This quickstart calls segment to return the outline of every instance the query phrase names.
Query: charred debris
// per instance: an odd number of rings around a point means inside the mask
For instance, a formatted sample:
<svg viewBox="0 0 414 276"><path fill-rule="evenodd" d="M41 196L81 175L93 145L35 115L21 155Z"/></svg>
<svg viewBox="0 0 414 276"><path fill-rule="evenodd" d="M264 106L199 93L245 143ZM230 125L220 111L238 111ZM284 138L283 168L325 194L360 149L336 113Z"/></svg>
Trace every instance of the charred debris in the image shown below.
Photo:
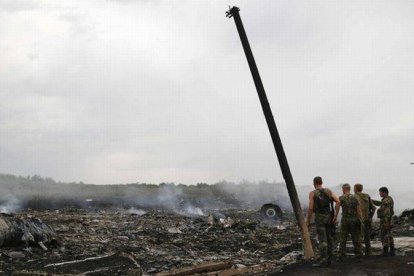
<svg viewBox="0 0 414 276"><path fill-rule="evenodd" d="M58 245L57 236L55 230L40 219L29 216L25 218L11 214L0 214L0 247L7 246L15 246L24 245L27 250L31 246L39 246L44 250L48 250L46 246L47 244Z"/></svg>
<svg viewBox="0 0 414 276"><path fill-rule="evenodd" d="M303 247L300 232L291 209L284 184L262 182L260 191L255 184L245 183L238 185L224 182L214 185L201 184L190 186L170 184L153 185L139 184L101 186L81 184L67 184L28 178L6 177L7 181L0 177L0 210L17 213L0 216L0 238L2 245L0 249L0 274L35 275L60 274L73 275L170 275L188 275L198 273L206 275L248 275L279 271L287 264L303 260ZM414 237L414 211L409 209L394 218L396 241L406 244L396 253L405 255ZM380 248L378 226L374 226L373 246ZM301 190L301 194L307 194L308 190Z"/></svg>
<svg viewBox="0 0 414 276"><path fill-rule="evenodd" d="M292 212L282 212L282 218L270 219L264 216L263 210L267 210L272 215L274 206L267 205L265 209L253 210L230 209L218 210L195 209L194 213L182 213L174 210L162 209L112 208L83 209L65 208L58 210L27 210L15 215L2 215L0 221L6 221L8 231L3 230L5 224L0 222L2 227L0 240L7 241L0 249L0 271L6 274L17 273L17 275L46 275L55 274L78 275L177 275L248 275L278 272L291 263L300 262L303 258L301 236ZM402 215L394 217L396 238L396 242L401 244L397 253L401 255L414 253L414 222L412 218L413 210L406 210ZM380 250L381 246L378 237L374 237L373 248ZM33 237L27 245L24 235ZM45 247L40 246L39 242L43 243Z"/></svg>
<svg viewBox="0 0 414 276"><path fill-rule="evenodd" d="M280 268L283 262L297 258L301 254L292 252L301 251L301 239L291 211L287 208L288 200L283 184L260 182L262 188L258 192L257 185L249 183L235 184L223 182L215 185L199 184L191 186L168 184L155 185L139 184L101 186L97 185L55 183L49 180L12 177L8 176L1 184L0 206L3 211L15 211L15 215L0 215L2 221L0 257L0 273L27 275L61 274L110 275L141 275L163 273L191 273L221 269L232 275ZM34 236L28 243L26 236ZM280 261L288 253L291 257Z"/></svg>
<svg viewBox="0 0 414 276"><path fill-rule="evenodd" d="M0 270L5 273L49 273L111 275L133 275L183 273L177 275L188 275L200 272L223 270L237 274L252 273L256 270L268 269L273 270L281 267L287 260L280 260L287 254L292 255L289 260L299 258L301 253L290 253L301 250L301 239L292 215L284 213L284 219L267 218L258 210L200 210L204 213L181 213L165 209L100 209L96 211L66 208L61 210L23 211L17 216L4 215L0 217L9 225L7 229L1 238L8 241L0 250ZM23 231L32 235L34 239L28 246L25 242ZM13 232L16 226L19 234L15 235L4 234ZM41 241L46 247L39 246ZM11 226L15 221L19 225Z"/></svg>

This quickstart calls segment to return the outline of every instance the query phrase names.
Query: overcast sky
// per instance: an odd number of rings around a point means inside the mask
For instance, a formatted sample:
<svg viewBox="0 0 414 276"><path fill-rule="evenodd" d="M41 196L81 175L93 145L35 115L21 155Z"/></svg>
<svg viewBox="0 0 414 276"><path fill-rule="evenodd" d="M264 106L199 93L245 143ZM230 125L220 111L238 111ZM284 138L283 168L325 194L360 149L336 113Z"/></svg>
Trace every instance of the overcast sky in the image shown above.
<svg viewBox="0 0 414 276"><path fill-rule="evenodd" d="M321 175L328 186L346 182L360 182L371 187L383 186L403 188L413 184L414 178L414 124L414 4L413 0L355 1L296 1L292 0L244 1L179 1L164 0L143 1L34 1L0 0L0 172L21 175L39 174L63 181L82 181L90 183L170 182L192 184L199 182L213 183L223 179L233 181L283 180L257 95L233 20L224 17L229 4L241 7L241 14L285 149L296 185L309 185L315 175Z"/></svg>

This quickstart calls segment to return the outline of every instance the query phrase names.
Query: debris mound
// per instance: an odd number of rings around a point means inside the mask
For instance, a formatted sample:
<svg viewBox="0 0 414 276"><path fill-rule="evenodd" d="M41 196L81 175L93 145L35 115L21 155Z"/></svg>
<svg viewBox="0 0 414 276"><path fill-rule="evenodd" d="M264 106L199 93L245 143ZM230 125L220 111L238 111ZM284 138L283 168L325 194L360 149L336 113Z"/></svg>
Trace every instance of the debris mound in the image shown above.
<svg viewBox="0 0 414 276"><path fill-rule="evenodd" d="M48 225L42 222L42 220L33 217L21 218L14 215L6 214L0 214L0 247L7 246L19 245L23 244L27 247L34 245L38 245L45 250L47 250L45 244L57 243L57 237L56 233L54 229Z"/></svg>

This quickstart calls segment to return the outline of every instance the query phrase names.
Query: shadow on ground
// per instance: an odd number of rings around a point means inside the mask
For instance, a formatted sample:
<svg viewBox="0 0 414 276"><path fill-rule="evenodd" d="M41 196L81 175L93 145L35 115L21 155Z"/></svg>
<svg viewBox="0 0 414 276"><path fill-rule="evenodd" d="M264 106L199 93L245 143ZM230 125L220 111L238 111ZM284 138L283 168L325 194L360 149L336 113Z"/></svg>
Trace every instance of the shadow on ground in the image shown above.
<svg viewBox="0 0 414 276"><path fill-rule="evenodd" d="M414 255L409 256L383 257L378 256L374 256L364 259L358 263L355 259L349 258L340 263L334 261L330 267L322 268L312 267L311 263L294 264L287 266L280 272L272 275L293 275L298 276L302 275L311 276L336 276L341 275L364 276L374 275L379 276L414 275Z"/></svg>

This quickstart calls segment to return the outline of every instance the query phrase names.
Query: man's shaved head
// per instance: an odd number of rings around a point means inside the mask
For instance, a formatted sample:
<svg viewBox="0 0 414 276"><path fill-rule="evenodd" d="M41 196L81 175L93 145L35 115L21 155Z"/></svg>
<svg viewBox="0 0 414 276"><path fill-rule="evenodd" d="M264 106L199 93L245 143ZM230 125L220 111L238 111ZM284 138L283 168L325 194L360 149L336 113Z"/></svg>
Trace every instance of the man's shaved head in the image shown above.
<svg viewBox="0 0 414 276"><path fill-rule="evenodd" d="M323 183L322 178L320 176L316 176L315 178L314 176L313 183L317 185L322 185Z"/></svg>

